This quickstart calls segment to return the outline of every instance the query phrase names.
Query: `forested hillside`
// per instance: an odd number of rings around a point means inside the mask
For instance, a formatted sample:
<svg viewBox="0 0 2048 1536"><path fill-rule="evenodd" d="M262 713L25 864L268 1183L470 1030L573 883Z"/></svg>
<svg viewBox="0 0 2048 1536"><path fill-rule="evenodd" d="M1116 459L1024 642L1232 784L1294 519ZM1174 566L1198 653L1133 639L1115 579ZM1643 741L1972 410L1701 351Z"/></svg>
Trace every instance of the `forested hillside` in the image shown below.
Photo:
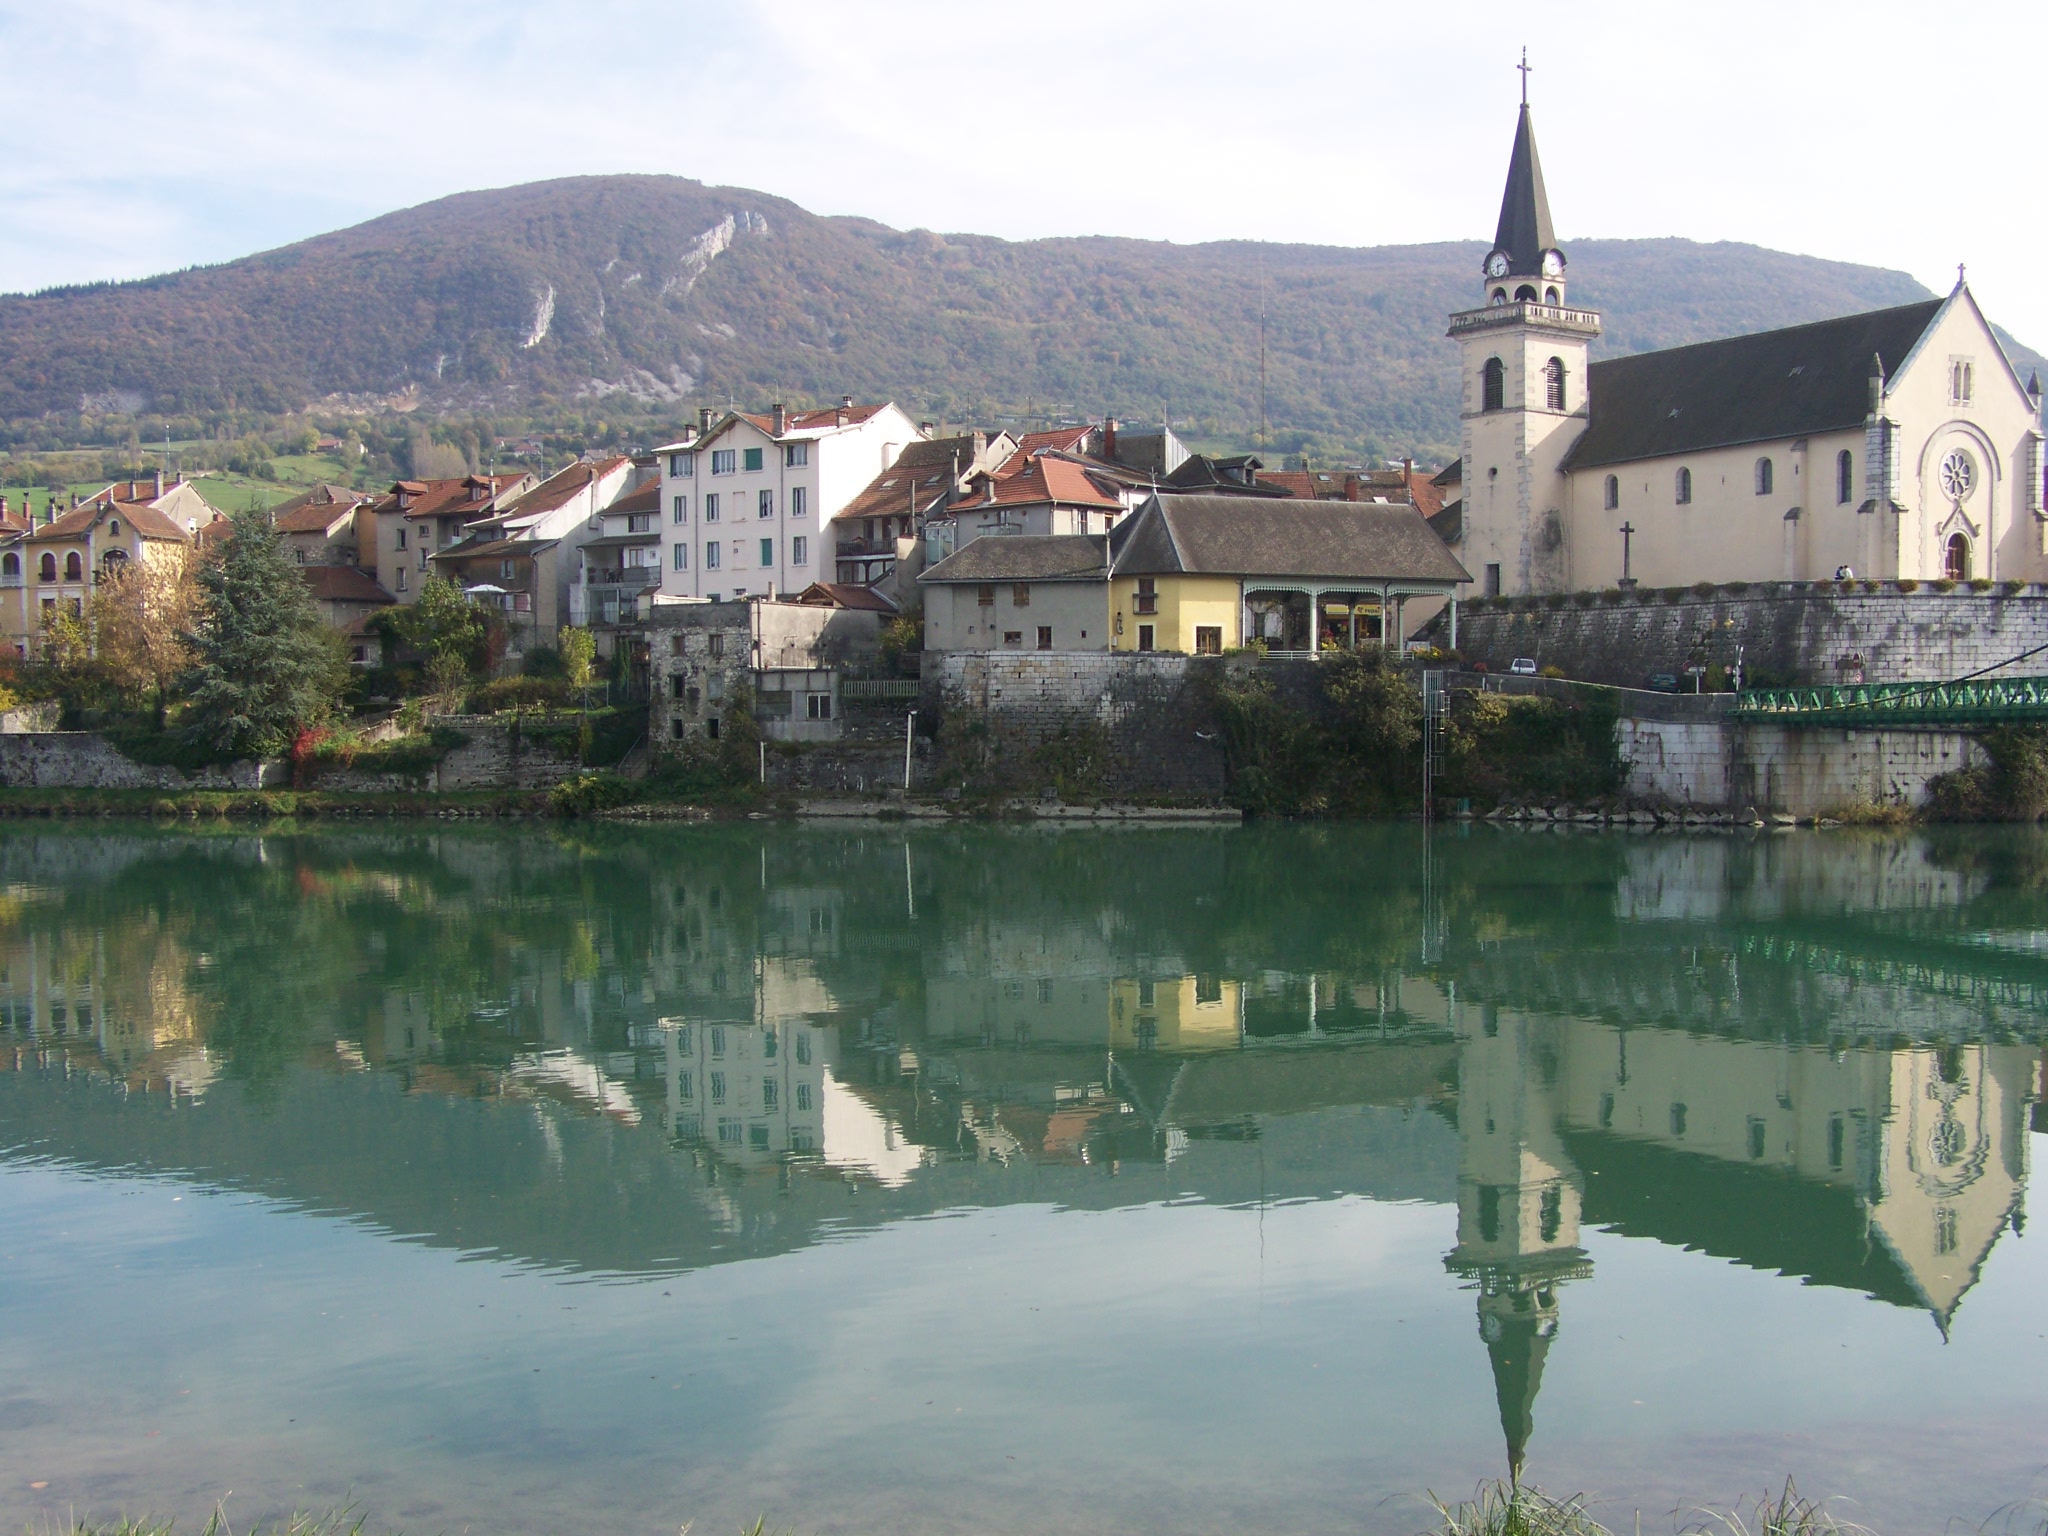
<svg viewBox="0 0 2048 1536"><path fill-rule="evenodd" d="M614 407L681 418L698 403L892 396L917 415L949 420L1105 412L1174 424L1202 440L1250 442L1259 424L1260 311L1265 317L1266 414L1274 444L1334 454L1440 454L1456 440L1454 352L1443 336L1447 312L1475 302L1478 243L1340 248L1232 242L1192 246L1109 238L1026 241L893 230L861 219L817 217L780 198L675 177L584 177L451 197L258 256L146 280L0 298L0 415L285 411L310 405L417 405L432 413ZM1571 243L1573 300L1606 311L1608 349L1637 350L1907 301L1924 291L1904 274L1741 247L1666 240Z"/></svg>

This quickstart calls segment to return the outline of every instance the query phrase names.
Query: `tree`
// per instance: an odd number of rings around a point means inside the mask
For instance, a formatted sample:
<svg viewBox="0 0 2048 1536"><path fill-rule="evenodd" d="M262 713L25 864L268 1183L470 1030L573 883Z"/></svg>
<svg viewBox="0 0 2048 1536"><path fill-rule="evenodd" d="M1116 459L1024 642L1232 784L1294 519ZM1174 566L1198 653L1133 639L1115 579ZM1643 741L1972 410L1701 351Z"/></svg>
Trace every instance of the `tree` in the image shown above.
<svg viewBox="0 0 2048 1536"><path fill-rule="evenodd" d="M313 597L265 512L249 509L234 514L225 544L198 572L199 599L196 620L188 639L196 658L191 690L193 737L221 751L262 755L278 752L300 728L329 714L346 681L347 665L337 637L324 626Z"/></svg>
<svg viewBox="0 0 2048 1536"><path fill-rule="evenodd" d="M489 628L486 612L466 595L457 581L433 575L422 583L418 599L413 605L387 609L372 622L392 648L406 648L423 655L428 672L438 671L444 679L453 679L458 671L465 676L481 668L487 659Z"/></svg>
<svg viewBox="0 0 2048 1536"><path fill-rule="evenodd" d="M578 692L582 710L582 722L579 732L579 763L587 757L591 736L589 720L589 691L594 679L595 639L587 628L570 628L561 634L559 652L564 678Z"/></svg>
<svg viewBox="0 0 2048 1536"><path fill-rule="evenodd" d="M108 684L129 700L148 698L155 712L159 730L164 725L171 689L195 661L187 635L198 617L199 589L192 552L180 546L167 546L146 558L109 564L91 599L90 612L96 658Z"/></svg>

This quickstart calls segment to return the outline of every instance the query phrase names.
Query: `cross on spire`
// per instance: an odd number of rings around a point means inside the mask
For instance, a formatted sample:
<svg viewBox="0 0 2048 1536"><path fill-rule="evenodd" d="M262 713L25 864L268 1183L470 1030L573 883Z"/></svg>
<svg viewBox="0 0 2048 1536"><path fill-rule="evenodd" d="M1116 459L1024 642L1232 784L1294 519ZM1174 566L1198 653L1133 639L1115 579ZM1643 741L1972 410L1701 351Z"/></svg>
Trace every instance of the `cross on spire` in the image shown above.
<svg viewBox="0 0 2048 1536"><path fill-rule="evenodd" d="M1526 44L1522 49L1521 61L1517 68L1522 77L1521 84L1521 102L1524 107L1528 104L1528 77L1532 70L1532 66L1528 65Z"/></svg>

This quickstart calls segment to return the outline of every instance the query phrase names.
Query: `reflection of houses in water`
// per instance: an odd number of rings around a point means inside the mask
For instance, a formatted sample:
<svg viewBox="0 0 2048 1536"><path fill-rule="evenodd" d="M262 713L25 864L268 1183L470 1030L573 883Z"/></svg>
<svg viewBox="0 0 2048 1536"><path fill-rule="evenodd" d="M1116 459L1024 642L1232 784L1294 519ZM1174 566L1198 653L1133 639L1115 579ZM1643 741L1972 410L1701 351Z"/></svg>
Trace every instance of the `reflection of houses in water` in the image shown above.
<svg viewBox="0 0 2048 1536"><path fill-rule="evenodd" d="M1490 1006L1465 1008L1458 1021L1459 1241L1446 1263L1477 1283L1481 1333L1492 1361L1511 1473L1520 1474L1545 1356L1559 1328L1559 1283L1592 1273L1577 1240L1581 1221L1928 1310L1946 1337L1960 1302L2007 1223L2019 1225L2027 1168L2027 1123L2039 1053L2033 1046L1981 1045L1842 1051L1535 1015Z"/></svg>
<svg viewBox="0 0 2048 1536"><path fill-rule="evenodd" d="M0 1029L30 1047L84 1048L98 1057L100 1065L131 1088L196 1098L212 1084L219 1069L203 1043L196 1004L184 980L188 958L168 936L140 926L112 940L102 933L81 934L76 940L42 931L18 932L0 945Z"/></svg>

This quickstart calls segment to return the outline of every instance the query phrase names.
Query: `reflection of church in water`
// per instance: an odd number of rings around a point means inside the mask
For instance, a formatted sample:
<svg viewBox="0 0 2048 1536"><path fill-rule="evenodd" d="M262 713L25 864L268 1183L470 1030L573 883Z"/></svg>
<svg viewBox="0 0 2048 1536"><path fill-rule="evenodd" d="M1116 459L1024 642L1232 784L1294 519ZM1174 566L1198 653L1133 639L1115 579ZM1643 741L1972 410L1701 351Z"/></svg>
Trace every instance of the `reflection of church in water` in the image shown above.
<svg viewBox="0 0 2048 1536"><path fill-rule="evenodd" d="M1492 1363L1511 1473L1520 1474L1547 1354L1561 1331L1561 1290L1593 1273L1579 1236L1584 1225L1650 1238L1815 1283L1858 1289L1878 1300L1926 1310L1946 1339L1965 1295L2006 1226L2022 1227L2029 1106L2041 1057L2037 1047L1986 1043L1868 1051L1731 1039L1668 1029L1641 1029L1485 1007L1463 1009L1457 1023L1458 1241L1446 1264L1477 1287L1480 1332Z"/></svg>

